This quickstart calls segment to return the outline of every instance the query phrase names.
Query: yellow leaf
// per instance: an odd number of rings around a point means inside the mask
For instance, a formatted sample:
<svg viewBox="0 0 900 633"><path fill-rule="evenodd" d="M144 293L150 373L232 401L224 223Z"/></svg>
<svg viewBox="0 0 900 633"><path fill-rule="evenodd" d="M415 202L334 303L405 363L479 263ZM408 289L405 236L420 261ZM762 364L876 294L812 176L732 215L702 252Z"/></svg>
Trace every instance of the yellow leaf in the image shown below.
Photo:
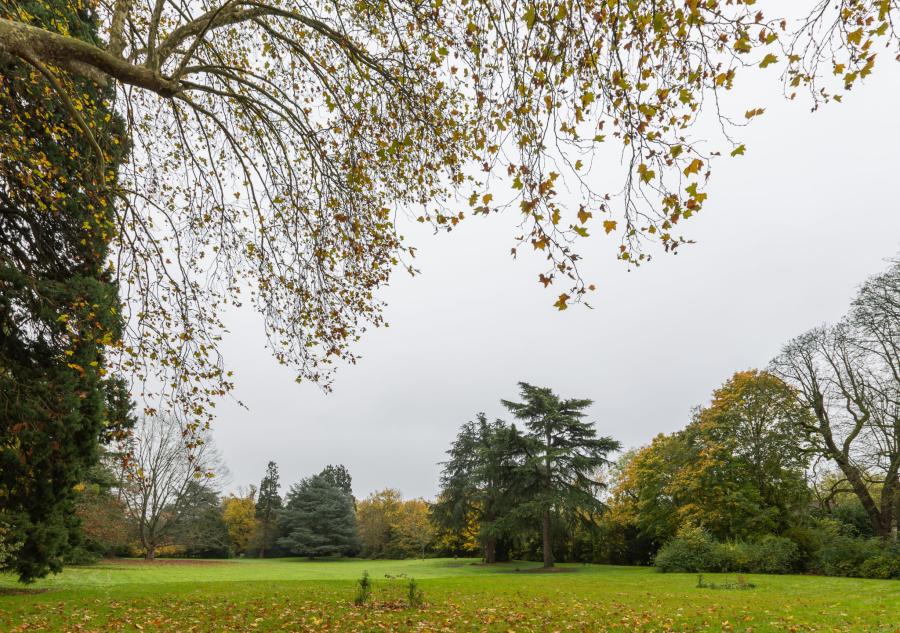
<svg viewBox="0 0 900 633"><path fill-rule="evenodd" d="M607 220L603 222L603 227L607 235L608 234L616 229L617 225L617 221L613 220Z"/></svg>
<svg viewBox="0 0 900 633"><path fill-rule="evenodd" d="M770 65L778 61L778 57L770 52L763 59L760 64L760 68L765 68Z"/></svg>
<svg viewBox="0 0 900 633"><path fill-rule="evenodd" d="M698 173L703 166L703 162L699 159L695 158L691 162L683 171L685 176Z"/></svg>
<svg viewBox="0 0 900 633"><path fill-rule="evenodd" d="M559 296L558 300L553 304L561 311L567 309L567 301L571 298L566 294L564 293Z"/></svg>

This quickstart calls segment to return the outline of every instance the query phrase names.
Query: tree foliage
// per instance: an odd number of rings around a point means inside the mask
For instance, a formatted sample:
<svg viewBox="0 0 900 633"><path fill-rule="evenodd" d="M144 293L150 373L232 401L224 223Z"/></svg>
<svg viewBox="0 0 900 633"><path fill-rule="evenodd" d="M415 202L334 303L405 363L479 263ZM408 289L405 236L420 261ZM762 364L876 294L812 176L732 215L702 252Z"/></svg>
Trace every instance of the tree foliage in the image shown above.
<svg viewBox="0 0 900 633"><path fill-rule="evenodd" d="M282 501L279 491L280 487L277 463L270 461L267 465L266 473L260 484L255 510L259 525L257 540L260 558L264 557L267 550L270 550L278 536L278 514L282 507Z"/></svg>
<svg viewBox="0 0 900 633"><path fill-rule="evenodd" d="M77 535L73 488L97 461L100 439L118 431L106 408L107 391L106 352L119 338L121 323L115 277L108 267L109 245L116 215L113 197L99 186L96 168L89 159L100 147L106 155L106 174L113 178L122 155L124 131L111 103L114 92L78 75L61 80L62 86L47 83L52 73L34 57L12 55L0 44L0 514L6 513L19 548L6 562L25 582L60 569L63 558ZM39 29L64 30L70 39L85 45L99 44L97 12L79 3L52 0L16 2L14 7ZM79 109L76 122L67 98L54 90L73 95ZM10 3L0 8L0 22L8 23ZM90 143L79 126L88 125L94 130Z"/></svg>
<svg viewBox="0 0 900 633"><path fill-rule="evenodd" d="M647 446L630 455L618 474L606 522L627 536L633 551L623 552L624 558L645 563L657 549L682 529L697 528L720 540L750 539L769 534L782 534L790 527L802 522L808 498L805 476L808 457L803 448L802 422L808 415L794 390L772 374L753 370L738 372L713 394L712 402L696 412L692 421L682 430L670 435L660 434Z"/></svg>
<svg viewBox="0 0 900 633"><path fill-rule="evenodd" d="M259 524L256 515L256 489L252 487L245 495L230 495L223 500L223 519L226 525L233 552L238 555L242 555L247 552L259 528Z"/></svg>
<svg viewBox="0 0 900 633"><path fill-rule="evenodd" d="M449 458L443 465L439 498L432 511L436 522L446 530L464 533L474 521L478 526L478 536L486 563L496 562L497 540L510 530L508 523L517 499L511 492L516 480L523 441L515 428L500 420L489 422L484 414L480 412L475 421L464 424L447 453Z"/></svg>
<svg viewBox="0 0 900 633"><path fill-rule="evenodd" d="M400 491L388 488L373 493L357 503L356 514L362 555L371 558L403 558L424 557L426 549L434 540L436 536L428 503L422 499L414 499L404 500Z"/></svg>
<svg viewBox="0 0 900 633"><path fill-rule="evenodd" d="M545 567L553 567L552 524L554 517L564 512L573 515L584 511L596 512L603 508L596 494L605 486L598 476L600 470L609 465L606 455L621 448L619 442L608 437L598 437L594 425L583 420L586 416L585 410L593 403L588 399L562 399L549 388L537 387L524 382L519 383L521 402L502 400L503 405L519 420L523 421L527 429L521 465L518 470L516 485L524 500L518 504L517 512L539 516L542 524L542 548Z"/></svg>
<svg viewBox="0 0 900 633"><path fill-rule="evenodd" d="M323 479L352 498L353 497L352 484L352 478L347 468L341 464L335 465L328 464L322 471L320 475Z"/></svg>
<svg viewBox="0 0 900 633"><path fill-rule="evenodd" d="M307 478L292 486L287 496L285 506L280 515L281 530L284 535L278 541L279 545L292 553L310 557L349 554L358 548L357 528L352 498L321 474Z"/></svg>
<svg viewBox="0 0 900 633"><path fill-rule="evenodd" d="M296 369L298 379L329 383L335 360L354 360L353 344L369 326L384 322L378 292L398 264L413 270L414 249L401 236L393 218L407 212L440 230L450 230L466 217L512 208L523 219L512 250L531 249L547 260L540 284L562 283L555 305L562 310L594 288L578 274L579 242L592 233L618 237L617 257L633 265L647 260L654 242L670 252L686 241L679 227L706 205L705 184L717 154L742 155L746 146L731 138L735 119L751 120L764 112L760 103L738 112L720 111L721 98L749 68L782 64L791 90L807 85L817 99L835 96L819 86L820 74L837 75L847 89L871 72L878 44L896 45L897 0L815 0L809 17L797 25L763 15L752 0L684 3L680 0L517 2L498 0L459 2L393 0L303 3L296 0L100 1L95 10L104 40L45 17L54 0L8 3L0 9L0 53L20 66L33 65L35 112L66 110L83 138L81 181L93 183L118 205L103 239L112 241L127 330L114 366L139 378L148 403L160 395L193 426L209 421L212 399L233 388L217 352L223 326L218 317L224 304L250 302L262 313L275 356ZM115 92L115 105L127 127L116 149L127 149L127 159L116 175L108 172L116 157L104 140L105 102L86 98L85 86ZM692 133L706 111L726 131L716 146ZM16 147L15 162L31 166L42 154ZM28 183L38 199L52 199L52 188ZM569 208L557 193L566 189L577 192L577 202ZM12 147L24 136L10 129L3 142Z"/></svg>

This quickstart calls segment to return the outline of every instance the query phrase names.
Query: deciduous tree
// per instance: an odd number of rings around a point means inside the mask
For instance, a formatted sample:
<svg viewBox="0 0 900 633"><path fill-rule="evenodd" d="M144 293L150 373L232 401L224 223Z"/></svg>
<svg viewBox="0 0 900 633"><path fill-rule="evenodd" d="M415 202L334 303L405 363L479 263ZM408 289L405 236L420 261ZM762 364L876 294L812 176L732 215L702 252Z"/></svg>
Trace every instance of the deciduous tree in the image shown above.
<svg viewBox="0 0 900 633"><path fill-rule="evenodd" d="M769 534L782 534L789 528L803 522L809 499L805 475L810 456L803 445L803 425L810 417L794 389L771 373L752 370L737 373L713 393L711 404L696 409L692 421L682 430L669 435L660 434L647 446L635 452L622 467L614 488L607 523L630 535L635 556L643 562L682 528L695 526L722 540L754 539Z"/></svg>
<svg viewBox="0 0 900 633"><path fill-rule="evenodd" d="M161 372L167 379L140 383L165 386L173 407L196 425L209 418L211 400L233 386L216 352L223 327L217 316L225 302L239 303L245 279L278 359L295 367L299 378L328 383L334 360L354 358L351 346L368 325L383 323L378 292L398 262L411 268L412 251L392 222L396 211L410 211L439 230L452 229L466 216L513 208L523 216L523 229L512 241L547 258L540 284L564 283L555 299L561 310L593 288L577 273L578 241L592 233L616 235L618 257L634 265L649 257L642 244L658 241L668 251L683 243L680 224L702 210L711 162L720 153L742 154L746 147L726 134L715 147L691 133L705 113L734 131L720 98L749 68L784 63L791 92L806 85L818 99L831 97L816 80L836 74L847 88L872 71L877 44L896 45L897 0L810 0L814 11L797 29L762 15L752 0L683 3L679 0L519 2L486 0L476 2L406 1L304 3L296 0L102 1L95 8L103 38L63 27L66 21L43 19L51 0L0 6L0 54L38 72L35 111L64 108L85 140L82 182L94 182L118 202L111 238L128 326L118 367L142 377ZM103 102L83 98L87 84L116 92L115 102L128 126L122 144L129 158L117 175L108 172L115 159L102 141ZM625 156L621 170L603 159L602 149L612 143L611 154ZM556 194L567 187L578 193L576 204L566 207ZM751 119L763 113L762 104L750 104L736 114ZM6 134L8 147L22 135ZM51 191L28 186L42 198Z"/></svg>
<svg viewBox="0 0 900 633"><path fill-rule="evenodd" d="M363 555L372 558L390 558L396 554L392 549L392 530L403 501L401 491L389 488L371 493L366 499L360 500L357 504L356 512L359 534Z"/></svg>
<svg viewBox="0 0 900 633"><path fill-rule="evenodd" d="M894 261L886 271L869 279L861 288L847 316L833 326L818 327L792 340L773 362L773 369L799 391L812 416L804 428L813 450L835 463L867 514L875 534L887 538L896 528L900 503L900 356L900 261Z"/></svg>
<svg viewBox="0 0 900 633"><path fill-rule="evenodd" d="M256 490L252 485L250 489L245 495L230 495L223 500L223 519L227 528L232 550L235 554L242 555L246 552L259 528L259 524L256 515Z"/></svg>
<svg viewBox="0 0 900 633"><path fill-rule="evenodd" d="M181 425L174 418L160 417L144 417L138 424L133 435L126 443L130 458L126 464L124 479L121 483L121 495L130 518L135 525L147 560L154 560L157 547L169 540L183 517L184 510L191 505L191 493L202 492L202 487L195 486L199 481L212 479L217 469L221 477L223 468L217 452L208 439L191 448L185 444Z"/></svg>

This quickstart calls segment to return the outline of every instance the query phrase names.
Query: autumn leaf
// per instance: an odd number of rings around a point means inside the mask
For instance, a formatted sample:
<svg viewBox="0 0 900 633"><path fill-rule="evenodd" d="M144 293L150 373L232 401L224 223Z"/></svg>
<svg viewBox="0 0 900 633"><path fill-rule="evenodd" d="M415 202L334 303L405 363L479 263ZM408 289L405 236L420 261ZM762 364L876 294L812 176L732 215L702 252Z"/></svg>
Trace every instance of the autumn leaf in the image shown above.
<svg viewBox="0 0 900 633"><path fill-rule="evenodd" d="M567 309L568 306L567 303L570 297L567 293L560 294L558 300L553 305L561 311Z"/></svg>
<svg viewBox="0 0 900 633"><path fill-rule="evenodd" d="M684 175L687 176L698 173L703 165L703 161L695 157L691 162L683 171Z"/></svg>
<svg viewBox="0 0 900 633"><path fill-rule="evenodd" d="M768 53L759 64L760 68L765 68L774 63L778 62L778 57L772 53Z"/></svg>
<svg viewBox="0 0 900 633"><path fill-rule="evenodd" d="M613 220L605 220L603 223L603 227L606 234L608 234L615 230L617 226L617 221Z"/></svg>

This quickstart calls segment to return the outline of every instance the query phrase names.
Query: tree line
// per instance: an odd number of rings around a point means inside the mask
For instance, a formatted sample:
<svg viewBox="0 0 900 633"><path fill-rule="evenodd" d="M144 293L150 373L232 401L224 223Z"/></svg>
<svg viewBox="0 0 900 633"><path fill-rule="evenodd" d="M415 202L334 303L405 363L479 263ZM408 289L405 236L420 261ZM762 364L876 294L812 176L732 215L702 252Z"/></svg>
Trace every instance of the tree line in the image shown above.
<svg viewBox="0 0 900 633"><path fill-rule="evenodd" d="M522 384L523 403L502 402L516 419L526 421L525 433L501 420L491 422L483 415L464 426L449 452L434 513L439 524L452 535L444 539L462 551L480 552L488 563L501 558L542 556L546 566L556 557L574 561L656 565L682 571L814 571L822 573L900 577L900 546L897 542L900 499L900 264L898 260L862 284L846 315L834 325L822 325L789 341L765 369L738 371L712 394L711 403L695 409L683 430L655 437L648 445L621 453L612 465L604 455L618 446L613 440L595 438L592 427L569 424L590 401L562 401L549 391Z"/></svg>
<svg viewBox="0 0 900 633"><path fill-rule="evenodd" d="M537 559L549 568L557 561L654 564L665 570L807 571L900 578L900 547L897 542L900 497L900 260L893 260L885 271L863 282L846 315L835 324L817 327L789 341L766 368L739 371L713 392L710 403L695 409L684 429L655 437L648 445L622 452L620 442L600 434L587 417L591 399L562 397L549 388L519 382L519 399L499 401L512 418L491 420L483 413L461 427L444 460L436 500L404 499L399 491L386 488L358 501L353 495L351 474L343 465L332 465L291 485L283 496L277 464L270 462L260 484L226 495L219 489L226 469L208 434L187 443L179 420L164 416L131 417L127 396L117 404L126 424L111 427L104 457L74 486L65 562L83 562L100 555L182 556L275 556L400 558L439 555L481 556L486 564L515 559ZM33 559L19 525L0 520L0 564L25 576Z"/></svg>
<svg viewBox="0 0 900 633"><path fill-rule="evenodd" d="M68 563L86 563L104 556L140 556L148 560L162 557L272 557L291 556L318 557L353 556L402 558L426 555L436 536L430 518L430 505L422 499L403 499L399 491L387 488L359 501L353 496L351 475L344 465L332 465L291 485L282 497L278 464L270 461L258 486L251 485L226 494L220 490L228 471L210 437L191 449L185 446L178 423L164 417L139 420L130 439L115 452L109 452L76 489L74 515L80 523L80 539L65 556Z"/></svg>

